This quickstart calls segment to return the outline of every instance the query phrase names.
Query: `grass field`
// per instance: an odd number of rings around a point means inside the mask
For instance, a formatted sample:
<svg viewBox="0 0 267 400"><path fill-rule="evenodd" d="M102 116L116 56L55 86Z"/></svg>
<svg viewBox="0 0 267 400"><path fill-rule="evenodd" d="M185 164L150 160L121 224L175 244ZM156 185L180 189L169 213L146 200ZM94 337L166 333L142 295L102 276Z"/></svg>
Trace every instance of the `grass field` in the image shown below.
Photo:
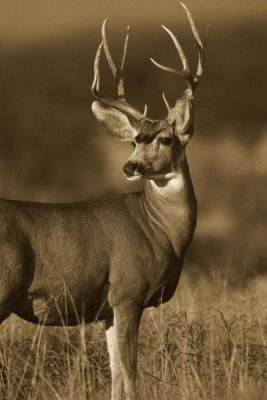
<svg viewBox="0 0 267 400"><path fill-rule="evenodd" d="M256 279L231 286L231 271L227 268L224 272L204 274L196 269L193 278L185 271L174 299L168 304L156 309L149 309L145 311L141 325L139 343L138 388L140 399L162 399L166 400L181 399L187 400L202 399L258 399L265 399L267 394L267 350L266 335L267 329L266 282L261 279ZM13 316L1 326L0 336L1 372L0 379L1 399L13 400L18 399L38 400L55 399L61 400L110 399L110 371L103 327L99 324L74 328L46 328L29 324Z"/></svg>

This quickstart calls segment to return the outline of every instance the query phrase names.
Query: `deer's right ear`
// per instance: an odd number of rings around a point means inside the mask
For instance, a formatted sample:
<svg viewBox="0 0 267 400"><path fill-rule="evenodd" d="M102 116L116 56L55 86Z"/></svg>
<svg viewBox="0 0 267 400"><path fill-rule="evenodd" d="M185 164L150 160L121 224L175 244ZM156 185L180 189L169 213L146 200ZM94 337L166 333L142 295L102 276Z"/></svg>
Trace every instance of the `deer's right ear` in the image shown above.
<svg viewBox="0 0 267 400"><path fill-rule="evenodd" d="M92 105L92 110L99 123L106 129L107 133L122 141L132 141L138 134L137 130L132 126L129 120L126 115L112 107L104 105L96 101Z"/></svg>

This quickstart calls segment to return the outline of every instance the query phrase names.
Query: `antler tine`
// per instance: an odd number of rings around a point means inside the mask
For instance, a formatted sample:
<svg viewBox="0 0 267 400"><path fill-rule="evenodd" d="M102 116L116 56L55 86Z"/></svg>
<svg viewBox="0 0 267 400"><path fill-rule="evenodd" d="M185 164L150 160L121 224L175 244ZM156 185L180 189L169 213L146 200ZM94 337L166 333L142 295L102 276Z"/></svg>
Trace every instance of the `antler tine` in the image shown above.
<svg viewBox="0 0 267 400"><path fill-rule="evenodd" d="M183 66L183 71L189 73L190 73L188 62L185 54L183 50L181 45L176 37L173 33L173 32L163 25L161 25L164 30L168 33L172 40L177 50L182 62Z"/></svg>
<svg viewBox="0 0 267 400"><path fill-rule="evenodd" d="M209 25L207 25L206 31L205 38L203 46L203 50L200 50L199 48L198 54L199 52L198 61L198 65L196 74L194 78L194 83L195 87L197 86L200 80L200 79L204 72L205 60L205 45L208 35L209 29Z"/></svg>
<svg viewBox="0 0 267 400"><path fill-rule="evenodd" d="M173 32L163 25L162 24L162 28L168 33L172 40L177 50L183 65L183 69L181 70L163 65L157 62L152 58L149 59L159 68L165 71L179 75L185 79L190 90L193 92L196 88L204 71L205 59L205 48L201 40L200 36L196 27L192 16L190 12L184 3L180 2L181 6L185 9L190 25L192 32L197 43L199 56L198 57L198 63L196 75L193 78L190 70L187 58L180 43L176 37ZM166 105L166 101L164 100Z"/></svg>
<svg viewBox="0 0 267 400"><path fill-rule="evenodd" d="M101 55L101 51L103 46L103 42L101 42L97 50L95 59L94 64L94 77L93 82L91 88L92 93L94 96L98 96L99 91L100 87L100 78L99 67L99 63Z"/></svg>
<svg viewBox="0 0 267 400"><path fill-rule="evenodd" d="M110 52L106 36L105 26L106 28L107 17L103 22L101 31L102 35L102 42L103 40L104 49L107 61L113 74L114 78L116 78L117 70L117 68L114 62Z"/></svg>
<svg viewBox="0 0 267 400"><path fill-rule="evenodd" d="M181 45L176 37L173 33L173 32L163 25L161 25L162 27L168 34L171 38L177 50L179 55L182 62L183 67L182 71L172 67L168 67L157 62L152 58L149 59L159 68L165 71L176 74L185 79L190 89L193 90L193 85L192 78L187 58L183 50Z"/></svg>
<svg viewBox="0 0 267 400"><path fill-rule="evenodd" d="M128 26L126 31L126 35L125 39L122 59L120 68L117 67L111 55L108 44L106 34L106 25L107 19L105 19L102 25L102 40L104 45L104 49L107 60L113 75L116 81L117 85L117 90L118 98L124 99L125 97L124 87L124 83L122 74L125 62L129 36L129 31L130 27Z"/></svg>
<svg viewBox="0 0 267 400"><path fill-rule="evenodd" d="M191 29L199 47L204 51L204 47L202 42L198 31L195 24L192 16L189 10L186 5L182 2L180 2L181 6L185 9L187 15L191 28Z"/></svg>
<svg viewBox="0 0 267 400"><path fill-rule="evenodd" d="M96 100L108 106L110 106L124 113L129 116L138 121L145 117L147 112L147 106L143 114L137 110L128 103L125 98L124 89L124 84L122 74L123 69L125 62L128 43L129 33L129 25L127 28L123 54L121 65L120 69L116 66L111 55L108 44L106 36L105 27L107 19L105 19L102 25L102 41L99 46L96 53L94 64L94 77L91 89L92 94ZM105 54L109 65L111 69L112 73L116 80L118 88L118 99L113 99L108 97L104 97L100 96L99 92L100 88L100 75L99 66L102 48L104 47Z"/></svg>
<svg viewBox="0 0 267 400"><path fill-rule="evenodd" d="M156 66L164 71L176 74L184 78L185 78L185 74L184 72L172 67L169 67L159 63L152 58L150 58L151 62Z"/></svg>
<svg viewBox="0 0 267 400"><path fill-rule="evenodd" d="M122 58L120 70L123 71L125 62L126 56L128 45L129 36L130 32L130 27L128 24L126 31L126 35L124 45L123 57Z"/></svg>
<svg viewBox="0 0 267 400"><path fill-rule="evenodd" d="M185 9L190 26L195 39L197 43L199 56L198 59L198 63L197 70L196 74L194 78L194 89L196 88L204 71L205 61L205 47L204 45L206 41L208 33L208 28L206 32L204 44L203 43L201 39L192 16L189 10L186 5L182 2L180 2L181 6Z"/></svg>
<svg viewBox="0 0 267 400"><path fill-rule="evenodd" d="M143 114L143 118L146 118L147 117L148 107L146 103L144 109Z"/></svg>
<svg viewBox="0 0 267 400"><path fill-rule="evenodd" d="M168 111L169 113L171 109L171 107L167 99L166 98L165 93L163 93L162 96L165 104Z"/></svg>
<svg viewBox="0 0 267 400"><path fill-rule="evenodd" d="M124 99L125 97L124 87L123 72L124 67L125 63L127 50L128 46L129 34L130 28L128 24L126 31L126 34L125 39L123 53L120 69L117 69L118 90L118 97Z"/></svg>

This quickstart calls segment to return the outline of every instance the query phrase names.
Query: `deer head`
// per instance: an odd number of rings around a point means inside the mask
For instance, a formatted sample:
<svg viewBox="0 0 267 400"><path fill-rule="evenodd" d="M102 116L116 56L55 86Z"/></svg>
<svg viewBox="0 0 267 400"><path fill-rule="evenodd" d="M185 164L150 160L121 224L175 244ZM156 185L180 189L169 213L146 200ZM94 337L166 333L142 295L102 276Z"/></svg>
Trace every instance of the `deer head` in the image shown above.
<svg viewBox="0 0 267 400"><path fill-rule="evenodd" d="M98 120L110 134L120 140L129 141L133 144L134 150L123 169L124 173L129 180L136 180L144 177L150 179L168 179L179 170L179 166L184 158L184 150L193 133L194 112L193 95L203 73L205 61L205 49L190 12L184 4L180 3L185 10L198 48L198 64L196 74L192 76L186 56L177 38L167 27L161 26L169 34L177 50L183 66L182 70L165 66L151 58L152 62L160 69L177 75L186 80L187 88L176 102L174 108L170 105L163 92L163 98L168 111L166 119L162 120L155 120L147 117L147 105L142 113L129 104L125 97L123 73L129 36L129 25L127 29L122 60L120 66L116 66L110 52L106 36L106 19L102 26L102 40L96 54L94 66L94 78L91 90L96 100L92 105L92 110ZM102 48L104 48L105 55L117 85L117 99L100 96L100 77L99 64Z"/></svg>

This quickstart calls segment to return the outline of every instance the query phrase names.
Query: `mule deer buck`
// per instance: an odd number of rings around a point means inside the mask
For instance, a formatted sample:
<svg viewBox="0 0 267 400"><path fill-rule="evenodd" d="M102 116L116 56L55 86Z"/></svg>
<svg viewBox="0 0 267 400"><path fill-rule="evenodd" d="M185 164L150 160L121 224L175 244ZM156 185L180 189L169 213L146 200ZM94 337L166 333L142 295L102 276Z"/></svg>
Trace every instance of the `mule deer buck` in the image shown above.
<svg viewBox="0 0 267 400"><path fill-rule="evenodd" d="M163 66L152 59L153 63L160 68L184 78L188 87L172 108L163 95L168 111L166 120L152 120L125 101L123 71L129 34L128 29L126 37L121 65L117 68L111 56L106 37L104 20L102 28L102 41L97 51L94 66L94 79L91 90L96 100L92 106L93 112L100 123L117 139L132 142L134 149L123 170L127 179L135 181L145 177L145 186L142 192L108 196L84 202L68 204L47 204L6 200L1 200L1 222L0 226L1 244L1 322L13 312L30 322L53 326L60 325L75 325L83 321L87 323L99 320L105 321L112 376L112 400L119 400L123 394L129 400L136 399L137 336L140 319L144 308L158 305L169 300L173 295L178 282L186 250L192 238L196 223L197 205L185 153L185 148L193 133L193 94L203 73L205 57L204 47L189 10L181 3L186 12L199 52L198 66L195 76L191 74L187 59L179 42L172 32L164 27L174 43L182 62L183 70ZM101 96L99 64L102 47L119 89L117 99Z"/></svg>

